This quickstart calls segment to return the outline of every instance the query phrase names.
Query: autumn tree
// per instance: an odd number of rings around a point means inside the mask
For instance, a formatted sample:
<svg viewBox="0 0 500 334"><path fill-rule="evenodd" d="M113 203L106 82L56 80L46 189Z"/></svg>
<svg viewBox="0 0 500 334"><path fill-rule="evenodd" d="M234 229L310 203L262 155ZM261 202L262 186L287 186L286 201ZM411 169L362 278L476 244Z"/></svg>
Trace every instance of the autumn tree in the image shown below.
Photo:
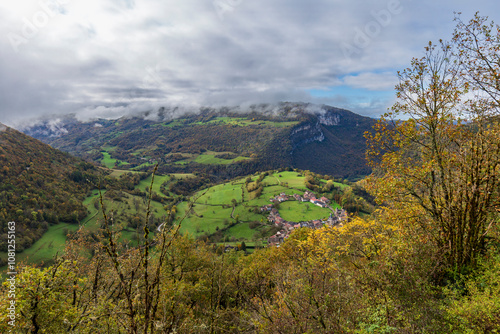
<svg viewBox="0 0 500 334"><path fill-rule="evenodd" d="M375 171L369 180L370 188L379 203L384 204L394 219L404 224L414 224L419 226L419 232L436 245L436 252L442 253L446 269L462 271L475 263L478 256L485 249L489 233L498 220L498 194L500 166L500 127L493 115L497 114L496 94L494 90L494 77L488 78L488 70L494 76L500 63L494 59L485 62L482 53L498 47L498 31L495 39L491 35L491 30L478 28L482 24L477 17L468 25L458 24L453 43L428 44L424 57L412 60L411 67L399 73L400 83L396 86L397 100L390 112L384 115L375 127L376 132L366 134L369 146L368 159Z"/></svg>

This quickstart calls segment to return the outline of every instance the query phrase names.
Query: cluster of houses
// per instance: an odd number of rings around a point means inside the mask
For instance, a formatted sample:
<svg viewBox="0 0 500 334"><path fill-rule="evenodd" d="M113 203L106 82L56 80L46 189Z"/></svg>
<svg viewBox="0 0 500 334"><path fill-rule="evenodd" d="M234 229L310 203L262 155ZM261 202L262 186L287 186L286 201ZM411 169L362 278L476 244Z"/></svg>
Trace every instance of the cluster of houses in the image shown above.
<svg viewBox="0 0 500 334"><path fill-rule="evenodd" d="M293 230L304 227L308 228L319 229L325 225L332 226L342 226L342 222L347 220L348 218L347 212L343 209L333 209L328 205L330 202L327 198L323 197L317 199L313 193L306 191L303 196L296 194L292 195L296 201L309 202L324 208L328 208L333 211L328 218L324 220L314 220L303 222L292 222L286 221L280 216L279 211L270 204L260 207L261 212L269 212L268 221L282 228L282 229L268 239L268 246L277 246L283 242L290 235ZM269 200L274 203L280 203L291 199L286 194L282 193Z"/></svg>
<svg viewBox="0 0 500 334"><path fill-rule="evenodd" d="M303 196L294 193L293 197L295 200L305 202L310 202L323 208L327 208L330 201L327 197L316 198L314 194L309 191L306 191ZM286 201L290 199L288 195L284 193L282 193L270 199L271 202L276 203L280 203ZM269 207L272 208L272 204L261 207L262 212L266 211L270 211Z"/></svg>
<svg viewBox="0 0 500 334"><path fill-rule="evenodd" d="M299 194L294 194L293 197L298 201L306 202L310 202L314 204L323 208L327 208L330 201L329 199L325 197L321 197L320 199L317 199L314 194L309 191L306 191L303 196L297 195Z"/></svg>
<svg viewBox="0 0 500 334"><path fill-rule="evenodd" d="M157 159L150 158L148 159L149 158L140 157L140 161L141 160L151 163L156 164L158 162ZM159 160L161 161L162 159L160 158Z"/></svg>

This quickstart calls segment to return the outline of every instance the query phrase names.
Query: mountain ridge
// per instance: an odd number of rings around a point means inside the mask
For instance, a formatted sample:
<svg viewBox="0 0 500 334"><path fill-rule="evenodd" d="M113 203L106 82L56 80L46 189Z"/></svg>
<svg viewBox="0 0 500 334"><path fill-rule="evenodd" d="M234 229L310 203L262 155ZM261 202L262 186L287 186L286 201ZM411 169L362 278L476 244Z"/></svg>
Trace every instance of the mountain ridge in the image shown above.
<svg viewBox="0 0 500 334"><path fill-rule="evenodd" d="M264 170L283 167L294 167L340 177L353 179L371 173L364 161L365 147L363 133L370 130L375 120L346 110L324 105L285 102L278 105L256 105L243 110L239 108L201 108L197 112L189 111L182 117L172 118L179 113L176 109L161 108L143 113L139 116L125 116L114 120L100 119L80 123L75 117L49 121L25 129L24 132L57 148L89 161L106 164L111 167L147 169L148 162L158 161L162 172L198 172L210 175L218 175L225 179ZM220 163L206 163L216 158ZM222 162L221 157L234 157Z"/></svg>

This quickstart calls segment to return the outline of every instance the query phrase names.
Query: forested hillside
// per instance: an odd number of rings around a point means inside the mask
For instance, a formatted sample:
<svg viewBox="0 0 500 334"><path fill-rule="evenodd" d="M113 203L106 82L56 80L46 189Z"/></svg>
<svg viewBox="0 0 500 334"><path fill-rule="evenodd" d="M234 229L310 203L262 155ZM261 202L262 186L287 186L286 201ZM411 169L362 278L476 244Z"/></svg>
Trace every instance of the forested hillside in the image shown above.
<svg viewBox="0 0 500 334"><path fill-rule="evenodd" d="M90 164L82 161L62 152L11 128L3 126L0 132L0 226L2 230L0 241L0 251L6 251L7 229L7 222L12 221L16 222L17 241L16 246L18 252L30 246L47 230L49 225L64 222L76 224L87 215L87 211L82 204L88 190L93 187L92 182L96 182L98 173L97 168Z"/></svg>
<svg viewBox="0 0 500 334"><path fill-rule="evenodd" d="M364 158L365 144L362 133L369 130L376 120L357 115L349 111L327 106L313 106L303 103L283 103L276 106L264 106L257 110L211 109L202 109L172 120L171 111L164 108L133 117L124 117L117 120L98 120L82 123L70 117L62 120L55 126L53 122L42 123L24 130L26 133L64 151L111 168L139 170L151 170L151 166L156 162L160 163L160 173L201 173L215 181L227 179L276 168L293 167L344 178L354 179L371 173Z"/></svg>

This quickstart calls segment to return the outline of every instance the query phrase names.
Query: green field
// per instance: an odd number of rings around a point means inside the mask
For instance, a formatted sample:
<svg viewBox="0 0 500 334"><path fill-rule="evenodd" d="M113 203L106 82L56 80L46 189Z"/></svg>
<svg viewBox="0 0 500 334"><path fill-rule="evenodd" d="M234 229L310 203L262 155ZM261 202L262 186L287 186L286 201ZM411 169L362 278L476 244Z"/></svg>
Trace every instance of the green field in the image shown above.
<svg viewBox="0 0 500 334"><path fill-rule="evenodd" d="M66 233L77 230L79 226L74 224L62 223L58 223L57 225L49 226L48 231L43 234L42 238L35 242L31 247L16 255L16 262L19 263L23 262L30 263L39 263L51 261L57 253L61 254L65 248L66 238ZM0 257L7 258L7 252L0 252Z"/></svg>
<svg viewBox="0 0 500 334"><path fill-rule="evenodd" d="M118 200L113 200L106 197L103 191L103 202L108 214L112 211L115 218L116 216L116 221L125 223L121 218L125 216L136 216L142 219L145 219L147 208L147 198L145 197L136 196L123 192L119 192L122 197ZM87 197L83 203L86 206L90 213L82 222L86 228L93 230L99 227L102 220L103 219L101 214L100 203L98 205L98 209L95 208L94 203L96 201L100 201L100 194L95 190L91 196ZM157 217L167 215L161 203L155 201L151 201L151 213Z"/></svg>
<svg viewBox="0 0 500 334"><path fill-rule="evenodd" d="M138 170L144 167L148 167L156 165L154 163L146 162L144 163L142 163L142 164L135 167L131 168L131 170Z"/></svg>
<svg viewBox="0 0 500 334"><path fill-rule="evenodd" d="M204 205L195 203L195 204L191 211L182 222L181 229L180 228L181 233L187 233L193 236L198 236L207 233L211 234L216 232L217 228L222 229L227 224L234 221L231 217L232 208L223 208L219 206ZM186 213L188 206L188 202L184 202L178 205L177 223L179 223L181 219Z"/></svg>
<svg viewBox="0 0 500 334"><path fill-rule="evenodd" d="M309 202L288 201L280 204L279 213L282 218L288 221L297 222L313 220L328 218L329 215L332 211L326 208L322 208Z"/></svg>
<svg viewBox="0 0 500 334"><path fill-rule="evenodd" d="M122 161L112 158L109 152L113 152L116 148L117 147L105 146L102 149L101 153L103 156L101 163L108 168L112 169L116 166L122 166L130 164L126 161Z"/></svg>
<svg viewBox="0 0 500 334"><path fill-rule="evenodd" d="M235 237L250 240L253 235L256 231L249 229L247 224L243 223L253 221L260 221L264 216L247 211L252 208L248 202L242 203L242 194L244 190L244 180L240 180L214 186L206 190L201 191L194 195L195 202L191 212L186 217L182 223L181 232L197 236L208 233L214 233L217 228L221 229L232 223L236 223L236 216L241 223L226 230L225 235L232 235L232 231L236 233ZM178 208L178 220L186 214L188 204L184 201ZM233 209L233 199L237 201L237 206ZM247 228L238 226L242 224L247 226Z"/></svg>
<svg viewBox="0 0 500 334"><path fill-rule="evenodd" d="M108 168L113 168L116 164L117 160L110 157L110 153L104 151L100 153L102 153L103 157L101 161L102 164Z"/></svg>
<svg viewBox="0 0 500 334"><path fill-rule="evenodd" d="M65 246L66 238L66 233L77 230L79 225L63 223L65 222L60 223L49 227L47 232L36 242L28 249L17 255L16 259L18 263L24 261L31 263L40 263L49 261L53 259L57 252L61 253ZM143 222L145 219L147 203L146 198L135 196L125 193L120 201L114 201L106 197L106 190L101 190L108 217L113 210L113 216L117 217L114 229L121 232L121 241L126 241L135 240L134 235L136 231L126 226L126 222L121 221L121 217L125 215L132 216L138 216ZM90 231L98 231L103 220L102 212L100 206L100 195L98 190L93 190L91 194L82 203L88 208L89 214L79 223L86 229ZM159 218L167 214L160 203L151 200L151 208L152 214ZM168 182L171 176L162 176L156 175L153 187L153 191L161 195L160 187L163 182ZM148 190L151 183L151 175L142 181L136 187L143 191ZM114 170L109 176L118 177L131 171ZM192 177L192 174L172 174L177 178ZM7 254L4 252L0 252L1 258L6 258ZM98 202L97 209L93 203Z"/></svg>
<svg viewBox="0 0 500 334"><path fill-rule="evenodd" d="M112 169L112 173L109 174L110 178L111 177L117 178L124 174L129 173L139 173L138 171L126 170Z"/></svg>
<svg viewBox="0 0 500 334"><path fill-rule="evenodd" d="M208 236L220 231L225 242L244 242L248 244L257 241L262 244L262 233L272 226L267 220L267 214L260 213L259 208L270 203L269 199L281 193L292 195L296 193L302 195L306 189L304 185L304 177L296 172L285 171L272 173L262 179L263 190L260 197L254 199L254 194L248 192L244 178L221 184L200 191L192 196L193 208L188 212L189 203L185 201L177 204L176 224L181 223L181 233L195 237ZM120 191L114 191L115 200L109 198L113 193L106 195L109 190L103 190L102 193L105 207L109 217L114 216L113 230L121 233L120 241L129 241L133 246L137 238L135 230L127 226L129 217L137 217L141 223L146 219L147 196L136 196ZM37 262L50 261L56 253L64 248L67 232L75 231L79 225L60 223L53 226L31 247L18 255L18 261ZM286 220L296 222L327 218L332 210L319 207L308 202L287 201L280 204L279 213ZM100 204L100 195L98 190L94 190L82 203L89 209L89 214L80 224L89 231L98 231L103 220ZM161 196L166 196L159 191L162 184L170 182L172 177L179 178L193 177L193 174L174 174L162 176L156 174L152 190ZM162 203L151 201L151 214L158 218L166 216ZM140 181L136 188L142 192L149 191L152 175ZM119 177L129 171L113 170L111 177ZM258 179L259 173L250 177L253 184ZM349 186L335 183L336 186L344 188ZM340 207L335 203L330 203L333 208ZM6 253L0 253L4 258ZM252 222L254 229L250 228Z"/></svg>
<svg viewBox="0 0 500 334"><path fill-rule="evenodd" d="M158 194L159 195L166 196L161 192L160 188L163 183L170 181L170 176L166 175L166 176L155 175L152 190ZM143 191L149 192L149 189L151 185L152 176L150 176L145 179L141 180L140 182L135 188L140 190Z"/></svg>
<svg viewBox="0 0 500 334"><path fill-rule="evenodd" d="M305 191L307 190L304 183L305 177L300 174L296 172L288 171L274 173L266 177L263 182L270 184L274 184L278 185L282 183L287 183L289 188L298 189ZM342 190L347 188L350 186L337 182L333 182L334 185ZM321 179L322 182L327 182L327 180Z"/></svg>
<svg viewBox="0 0 500 334"><path fill-rule="evenodd" d="M261 120L249 119L242 117L217 117L207 122L199 122L191 123L196 125L213 124L225 124L239 126L260 126L281 127L286 127L293 126L299 123L298 121L282 122L265 121Z"/></svg>
<svg viewBox="0 0 500 334"><path fill-rule="evenodd" d="M195 162L203 164L230 164L236 162L245 160L249 160L251 158L239 156L233 159L226 159L218 158L217 154L207 154L205 153L200 155L193 161Z"/></svg>
<svg viewBox="0 0 500 334"><path fill-rule="evenodd" d="M240 181L236 183L227 183L211 187L206 191L199 192L193 197L197 197L196 203L200 203L204 204L215 205L231 204L232 199L234 199L238 202L241 202L241 197L242 191L243 181Z"/></svg>
<svg viewBox="0 0 500 334"><path fill-rule="evenodd" d="M187 120L181 119L175 119L173 120L168 122L151 125L154 127L159 126L166 127L170 127L181 126L185 125L186 121Z"/></svg>
<svg viewBox="0 0 500 334"><path fill-rule="evenodd" d="M214 233L217 227L220 229L225 228L224 235L228 238L243 240L253 240L254 236L261 230L262 226L255 229L249 229L249 222L261 222L264 227L267 223L267 216L259 211L256 214L255 209L271 203L269 199L283 192L289 195L297 194L302 195L307 189L304 184L305 177L295 172L286 171L272 173L265 177L261 182L264 186L262 194L259 198L253 198L255 195L249 194L245 183L245 179L241 179L211 187L199 192L193 196L195 204L191 211L187 213L188 203L185 202L178 206L177 222L183 217L187 217L182 221L181 232L190 234L196 237L208 233ZM286 220L296 222L328 218L332 211L327 208L323 208L308 202L299 202L292 200L280 204L279 214ZM259 175L255 175L250 178L254 184ZM337 203L331 203L332 208L340 207ZM228 224L235 224L238 219L238 224L228 228ZM334 184L339 187L347 187L339 183ZM236 204L233 211L234 199Z"/></svg>
<svg viewBox="0 0 500 334"><path fill-rule="evenodd" d="M250 229L249 224L247 223L240 223L225 231L225 236L229 238L230 241L232 239L230 238L238 239L251 240L255 233L255 230Z"/></svg>
<svg viewBox="0 0 500 334"><path fill-rule="evenodd" d="M170 127L170 128L178 126L195 125L211 125L216 124L223 125L246 126L256 126L279 127L288 127L296 125L300 122L296 121L281 122L249 119L245 117L229 117L219 116L221 117L216 117L208 121L203 121L191 122L186 119L175 119L171 121L152 125L154 127L160 126L165 127Z"/></svg>
<svg viewBox="0 0 500 334"><path fill-rule="evenodd" d="M183 157L186 157L186 159L180 160L175 162L174 164L178 164L183 165L187 164L191 162L194 162L202 164L223 165L229 164L240 161L249 160L251 159L247 157L239 156L233 159L225 159L218 157L224 154L232 154L232 152L220 152L206 151L199 155L182 153Z"/></svg>

